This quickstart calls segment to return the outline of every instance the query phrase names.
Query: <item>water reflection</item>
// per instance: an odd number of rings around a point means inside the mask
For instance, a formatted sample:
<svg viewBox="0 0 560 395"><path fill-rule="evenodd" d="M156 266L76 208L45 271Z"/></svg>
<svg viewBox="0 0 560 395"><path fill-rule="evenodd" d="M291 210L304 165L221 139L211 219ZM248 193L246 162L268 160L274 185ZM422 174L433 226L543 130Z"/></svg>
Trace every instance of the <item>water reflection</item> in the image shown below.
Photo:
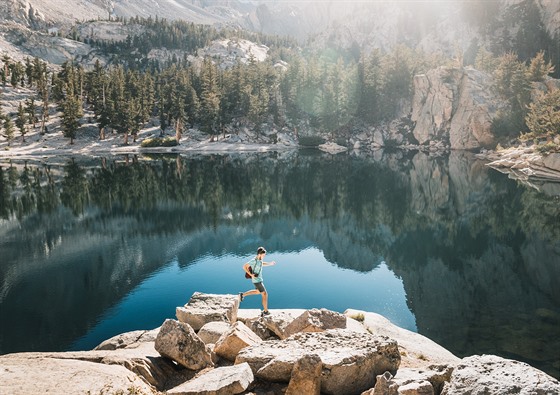
<svg viewBox="0 0 560 395"><path fill-rule="evenodd" d="M254 253L255 245L264 244L287 264L274 268L266 282L276 307L325 307L341 311L348 307L377 311L398 324L426 335L458 354L491 353L524 360L559 378L560 374L560 289L555 285L560 275L560 202L556 198L525 187L489 169L468 153L451 153L449 157L431 157L424 154L394 152L367 159L349 156L307 155L303 153L185 157L69 160L62 164L5 163L0 166L0 322L0 352L85 348L115 333L130 329L156 327L195 291L234 293L248 285L239 273L239 262Z"/></svg>

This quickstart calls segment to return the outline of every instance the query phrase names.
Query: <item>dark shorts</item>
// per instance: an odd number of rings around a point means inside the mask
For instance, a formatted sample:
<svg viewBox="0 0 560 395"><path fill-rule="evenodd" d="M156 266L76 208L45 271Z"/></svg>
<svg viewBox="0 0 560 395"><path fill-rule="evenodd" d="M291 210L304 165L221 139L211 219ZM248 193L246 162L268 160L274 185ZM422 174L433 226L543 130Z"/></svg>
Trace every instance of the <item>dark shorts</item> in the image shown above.
<svg viewBox="0 0 560 395"><path fill-rule="evenodd" d="M253 284L257 290L261 293L267 292L264 286L263 282L256 282L258 283L253 283Z"/></svg>

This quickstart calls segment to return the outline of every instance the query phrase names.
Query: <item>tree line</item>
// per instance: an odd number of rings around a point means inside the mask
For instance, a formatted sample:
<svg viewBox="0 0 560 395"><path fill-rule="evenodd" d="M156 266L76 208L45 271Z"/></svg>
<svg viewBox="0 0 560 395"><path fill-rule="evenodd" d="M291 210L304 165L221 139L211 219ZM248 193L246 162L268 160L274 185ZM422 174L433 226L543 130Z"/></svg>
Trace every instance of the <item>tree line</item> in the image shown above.
<svg viewBox="0 0 560 395"><path fill-rule="evenodd" d="M427 54L400 44L388 53L377 50L366 53L358 53L357 57L329 57L284 46L273 47L273 55L259 63L252 57L247 64L238 63L232 67L224 68L209 58L193 64L179 60L149 67L130 67L123 64L102 65L98 60L91 70L85 70L82 65L68 61L56 72L49 70L46 63L36 58L18 62L5 55L1 58L0 79L4 86L35 88L38 94L20 103L16 114L0 114L0 131L9 142L14 139L16 126L24 141L28 128L37 126L45 134L51 101L61 113L61 128L71 143L77 136L84 110L91 111L99 128L99 139L104 139L108 130L121 134L126 145L150 120L158 119L162 132L172 126L178 143L188 127L195 127L210 135L224 133L232 125L245 124L260 132L264 125L288 127L297 133L298 129L314 130L316 134L343 141L355 125L372 125L393 119L399 114L400 106L412 98L413 76L442 65L458 65L449 58ZM529 136L553 135L559 133L558 94L547 94L533 102L531 96L531 82L542 80L555 71L552 64L541 51L528 62L522 62L513 51L497 57L483 47L478 50L473 62L476 68L492 74L495 80L494 89L510 102L510 111L502 114L494 121L495 134L503 135L522 132ZM203 29L187 23L146 20L142 23L155 25L165 32L159 39L152 37L151 45L159 45L184 27L185 33L199 37L196 47L214 36ZM198 35L188 29L201 29Z"/></svg>
<svg viewBox="0 0 560 395"><path fill-rule="evenodd" d="M373 122L391 118L399 101L410 97L413 75L435 66L436 60L403 46L388 55L378 51L362 57L356 62L339 58L334 61L292 52L285 54L290 67L280 68L269 60L259 63L252 57L247 64L239 63L230 68L222 68L207 57L198 66L181 63L143 70L116 65L105 67L98 61L91 71L86 71L82 65L69 62L64 63L58 72L49 72L45 63L38 59L27 60L25 65L5 57L3 61L2 82L6 85L36 88L38 93L36 102L20 105L24 109L14 118L24 139L27 124L34 120L40 121L42 133L49 115L48 108L50 102L55 103L62 116L62 128L66 137L74 141L84 109L93 111L102 139L107 129L123 134L125 144L130 136L135 137L140 129L152 118L159 118L162 131L172 125L178 141L187 126L195 126L209 134L221 133L234 122L247 124L259 131L265 123L296 128L301 123L333 136L343 133L354 121ZM13 137L13 128L5 127L5 135L10 141Z"/></svg>

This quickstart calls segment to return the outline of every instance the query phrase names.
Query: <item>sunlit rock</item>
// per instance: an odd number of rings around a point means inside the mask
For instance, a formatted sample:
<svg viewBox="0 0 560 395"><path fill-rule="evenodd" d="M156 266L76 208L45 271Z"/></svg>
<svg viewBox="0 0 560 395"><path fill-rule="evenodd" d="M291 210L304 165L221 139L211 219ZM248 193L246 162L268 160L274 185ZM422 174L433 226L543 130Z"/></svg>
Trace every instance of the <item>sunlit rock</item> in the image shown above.
<svg viewBox="0 0 560 395"><path fill-rule="evenodd" d="M231 324L237 320L237 312L239 305L239 297L236 295L226 295L208 294L195 292L185 306L176 308L176 315L178 320L182 322L187 323L196 331L200 330L208 322L220 321L227 322Z"/></svg>
<svg viewBox="0 0 560 395"><path fill-rule="evenodd" d="M448 383L444 385L442 395L456 395L468 393L472 395L495 394L513 394L520 393L529 395L546 394L560 394L560 382L543 372L524 363L491 355L476 356L465 357L455 368Z"/></svg>
<svg viewBox="0 0 560 395"><path fill-rule="evenodd" d="M543 165L553 170L560 172L560 153L551 153L543 158Z"/></svg>
<svg viewBox="0 0 560 395"><path fill-rule="evenodd" d="M135 393L146 395L151 394L156 394L156 390L134 373L125 367L78 360L53 358L40 356L32 357L28 354L15 354L0 357L1 375L0 393L15 395L42 394L50 393L55 394L78 394L129 393L129 389L134 389Z"/></svg>
<svg viewBox="0 0 560 395"><path fill-rule="evenodd" d="M302 394L311 395L319 395L321 388L321 380L322 362L320 357L314 353L309 355L306 355L299 359L295 364L292 371L291 376L287 390L285 395L298 395Z"/></svg>
<svg viewBox="0 0 560 395"><path fill-rule="evenodd" d="M358 333L341 330L329 330L324 332L304 333L299 333L287 339L263 342L257 346L248 347L241 350L236 359L236 363L247 362L258 377L267 380L271 379L278 381L289 382L292 368L305 354L320 354L323 365L321 380L321 392L326 394L359 393L373 386L376 375L388 371L395 373L400 364L400 354L396 342L383 336L376 336L364 333ZM262 369L277 360L281 361L279 375L274 369Z"/></svg>
<svg viewBox="0 0 560 395"><path fill-rule="evenodd" d="M298 316L295 316L289 312L284 312L274 313L270 316L258 321L261 322L279 338L284 339L288 337L286 333L286 329L294 320Z"/></svg>
<svg viewBox="0 0 560 395"><path fill-rule="evenodd" d="M312 310L307 310L288 325L286 327L282 338L286 338L294 334L301 332L320 332L329 329L342 329L346 328L346 317L339 313L325 309L310 309Z"/></svg>
<svg viewBox="0 0 560 395"><path fill-rule="evenodd" d="M221 336L229 330L231 326L229 323L221 321L214 322L210 322L206 324L201 328L197 334L205 344L215 344Z"/></svg>
<svg viewBox="0 0 560 395"><path fill-rule="evenodd" d="M254 378L253 372L247 363L238 364L238 365L216 368L204 373L192 380L166 391L167 394L186 395L230 395L243 393L249 386L253 382Z"/></svg>
<svg viewBox="0 0 560 395"><path fill-rule="evenodd" d="M149 331L143 330L132 331L117 335L100 343L94 350L114 350L127 347L131 345L136 343L149 342L154 342L159 332L159 328L157 328Z"/></svg>
<svg viewBox="0 0 560 395"><path fill-rule="evenodd" d="M344 314L350 317L363 316L362 324L371 334L386 336L396 341L399 347L401 358L401 367L418 368L426 368L431 365L438 364L447 364L451 365L460 361L460 359L444 348L426 337L393 324L386 318L378 314L374 313L351 309L347 309Z"/></svg>
<svg viewBox="0 0 560 395"><path fill-rule="evenodd" d="M428 395L439 394L445 382L449 381L453 368L445 365L433 365L425 369L419 369L401 368L395 377L388 372L386 372L382 375L377 376L375 387L361 394L364 395Z"/></svg>
<svg viewBox="0 0 560 395"><path fill-rule="evenodd" d="M171 359L191 370L199 370L209 366L213 366L212 357L210 352L204 343L196 334L190 325L175 320L167 319L163 324L157 337L155 343L155 349L163 356Z"/></svg>
<svg viewBox="0 0 560 395"><path fill-rule="evenodd" d="M244 324L238 321L216 341L214 350L217 355L229 360L234 361L239 352L244 348L252 345L256 345L261 342L261 338L254 333Z"/></svg>

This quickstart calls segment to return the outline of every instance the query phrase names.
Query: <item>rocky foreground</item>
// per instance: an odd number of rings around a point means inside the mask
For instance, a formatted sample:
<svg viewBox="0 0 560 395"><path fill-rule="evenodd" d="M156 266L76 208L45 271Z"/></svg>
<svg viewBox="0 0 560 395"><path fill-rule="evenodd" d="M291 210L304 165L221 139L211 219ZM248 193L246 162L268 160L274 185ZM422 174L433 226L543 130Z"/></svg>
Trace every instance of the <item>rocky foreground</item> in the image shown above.
<svg viewBox="0 0 560 395"><path fill-rule="evenodd" d="M176 309L177 320L168 319L158 329L125 333L107 340L91 351L51 353L19 353L0 356L0 394L171 394L360 394L364 395L493 394L560 394L560 382L527 364L490 355L474 356L460 359L427 338L396 326L380 315L348 309L344 314L326 310L271 310L271 316L261 317L258 310L240 310L238 296L195 293L187 304Z"/></svg>

